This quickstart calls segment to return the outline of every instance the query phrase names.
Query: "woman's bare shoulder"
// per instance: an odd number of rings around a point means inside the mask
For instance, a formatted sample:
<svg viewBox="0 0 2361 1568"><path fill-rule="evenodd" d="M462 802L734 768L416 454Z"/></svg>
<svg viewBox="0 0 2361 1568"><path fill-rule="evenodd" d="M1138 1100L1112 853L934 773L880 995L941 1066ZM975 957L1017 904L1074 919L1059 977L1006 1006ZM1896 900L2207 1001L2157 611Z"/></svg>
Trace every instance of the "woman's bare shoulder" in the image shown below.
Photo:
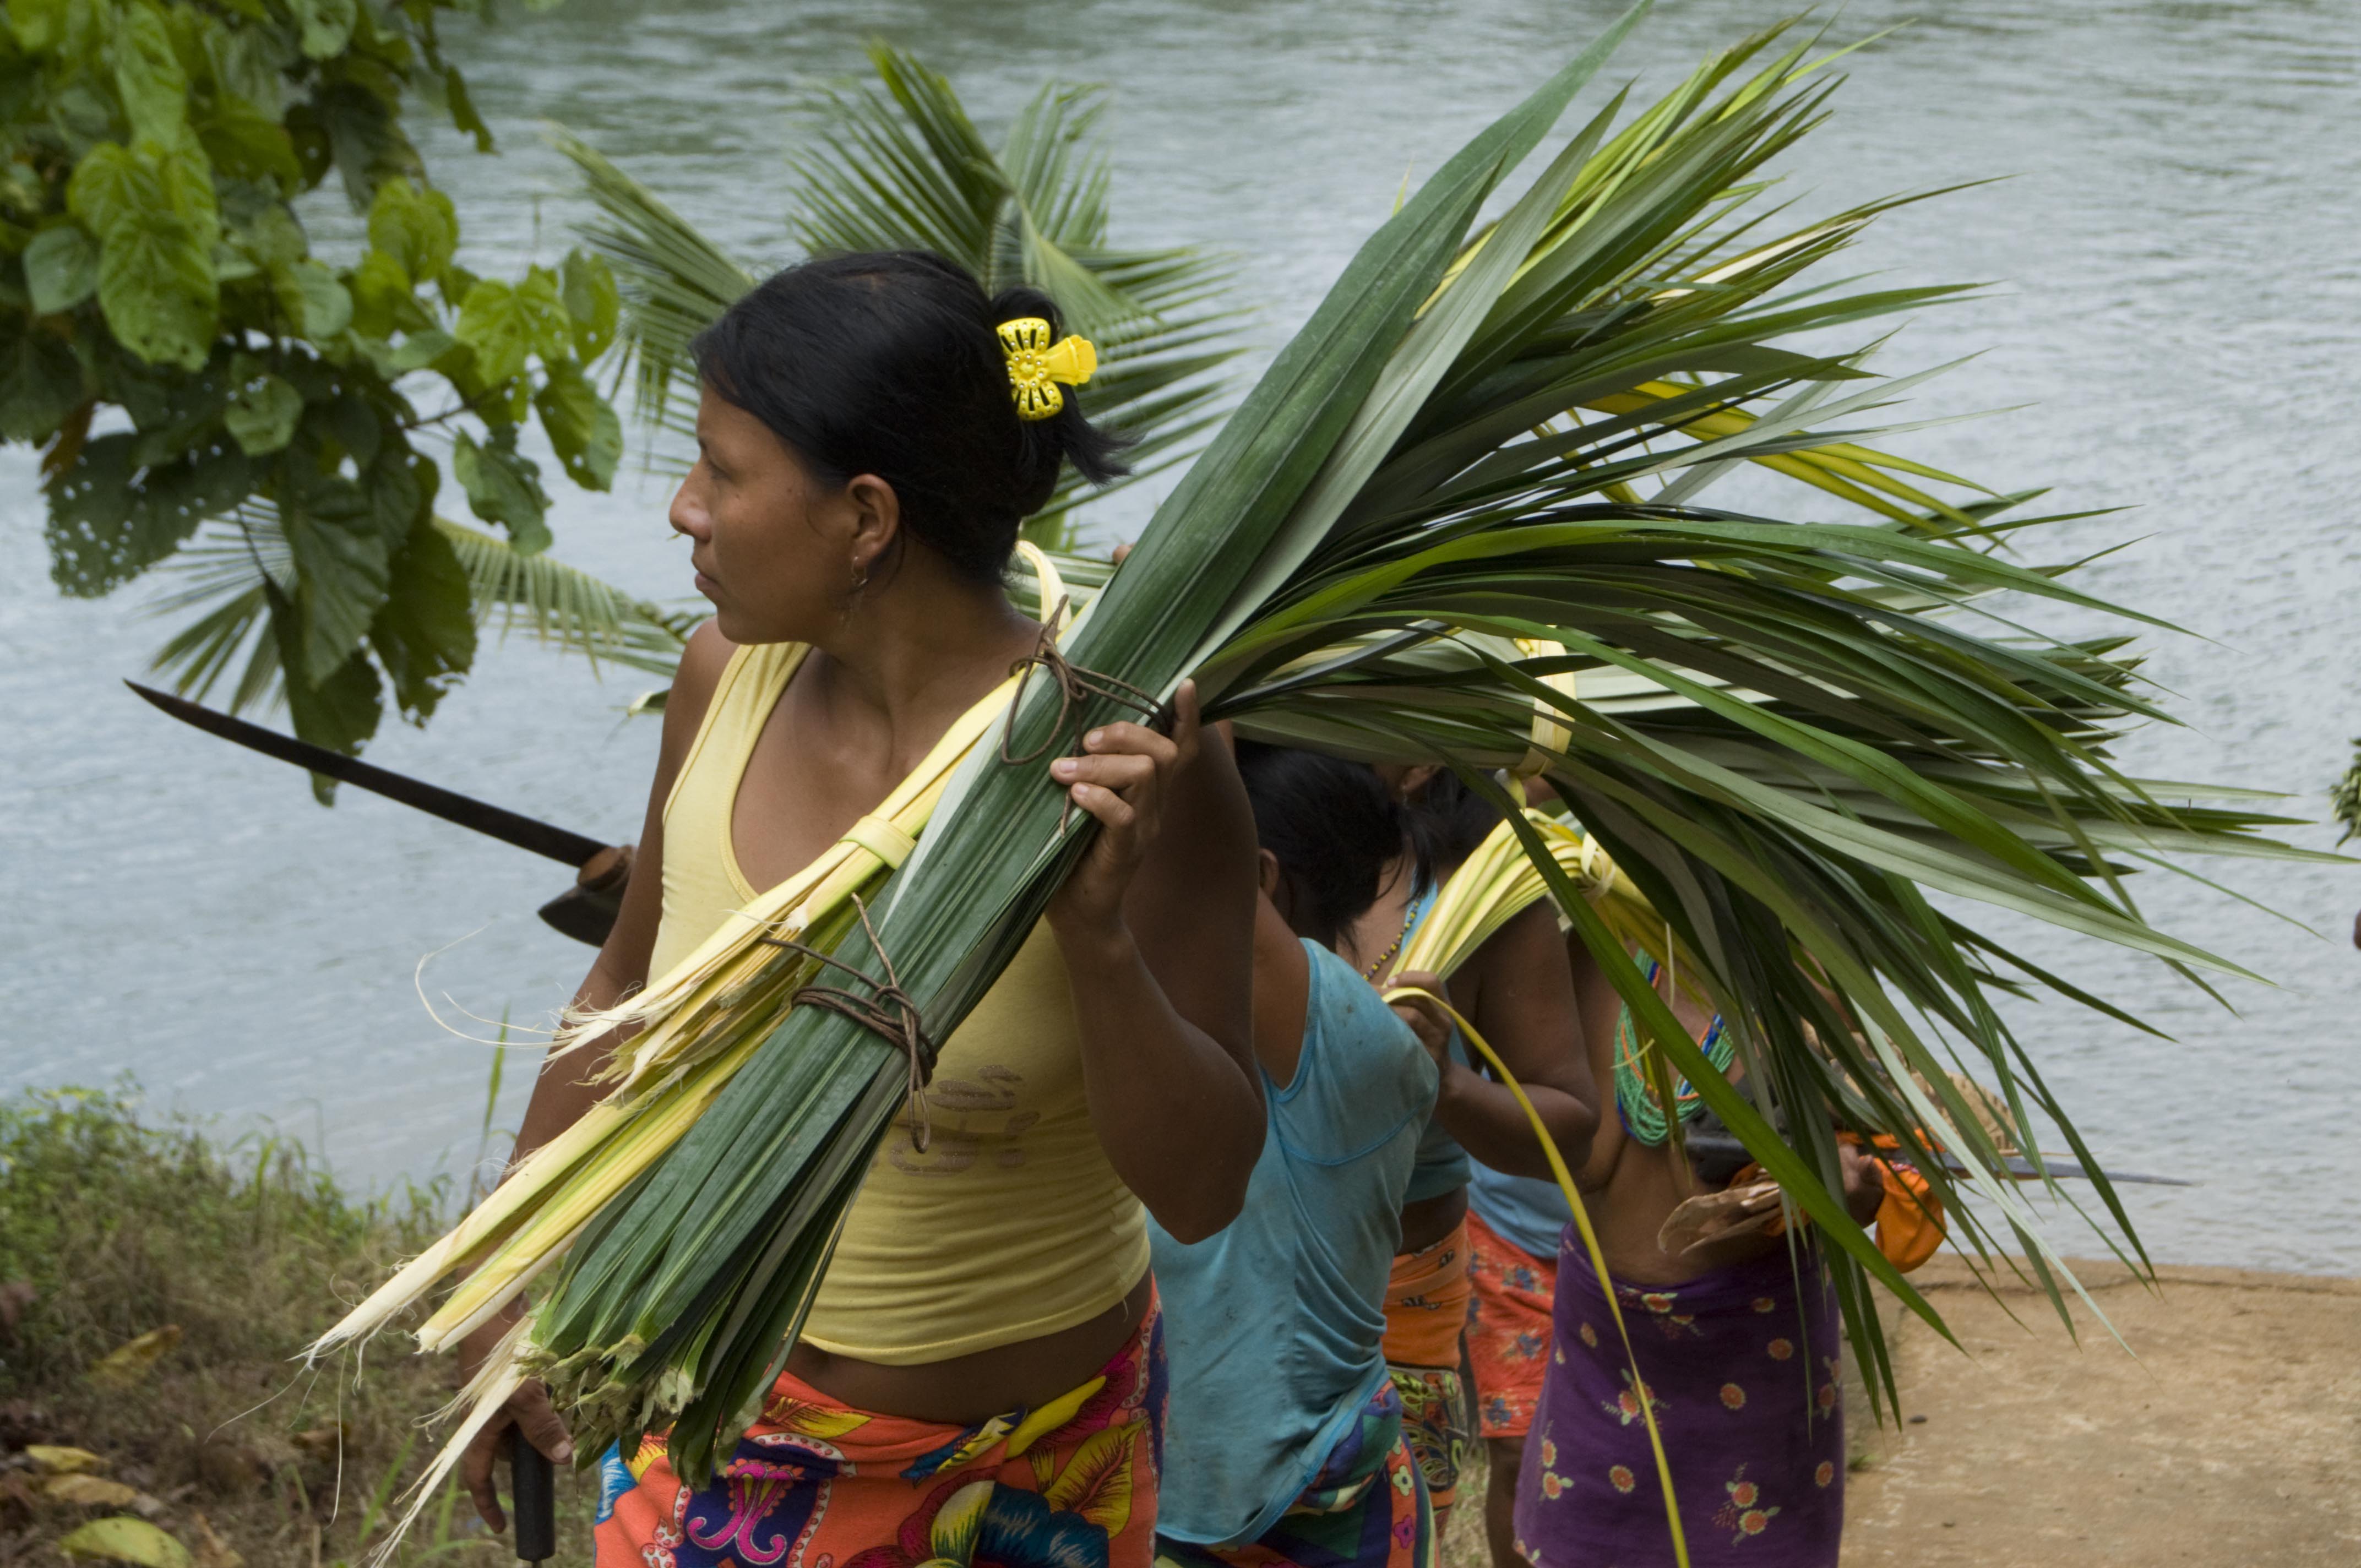
<svg viewBox="0 0 2361 1568"><path fill-rule="evenodd" d="M664 703L660 784L665 785L693 740L736 646L721 634L715 620L708 620L693 631L686 641Z"/></svg>

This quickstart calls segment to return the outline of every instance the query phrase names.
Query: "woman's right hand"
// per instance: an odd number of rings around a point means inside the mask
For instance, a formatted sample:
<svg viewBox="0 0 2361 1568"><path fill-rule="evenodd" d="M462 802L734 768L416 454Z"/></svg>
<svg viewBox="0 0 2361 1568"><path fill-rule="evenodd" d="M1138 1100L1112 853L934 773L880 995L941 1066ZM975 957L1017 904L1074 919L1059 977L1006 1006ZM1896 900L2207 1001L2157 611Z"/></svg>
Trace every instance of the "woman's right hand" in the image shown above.
<svg viewBox="0 0 2361 1568"><path fill-rule="evenodd" d="M1407 1025L1442 1072L1448 1073L1454 1061L1449 1049L1454 1023L1430 998L1449 1002L1447 986L1441 977L1429 971L1407 971L1391 976L1385 983L1384 991L1410 990L1426 992L1425 996L1406 996L1390 1003L1393 1012Z"/></svg>
<svg viewBox="0 0 2361 1568"><path fill-rule="evenodd" d="M495 1463L504 1453L509 1429L520 1428L533 1446L557 1466L571 1465L575 1453L569 1432L540 1379L524 1381L470 1442L462 1456L461 1477L483 1522L495 1532L505 1532L507 1522L494 1480ZM463 1376L471 1379L491 1355L520 1317L522 1308L513 1306L462 1340L458 1352Z"/></svg>

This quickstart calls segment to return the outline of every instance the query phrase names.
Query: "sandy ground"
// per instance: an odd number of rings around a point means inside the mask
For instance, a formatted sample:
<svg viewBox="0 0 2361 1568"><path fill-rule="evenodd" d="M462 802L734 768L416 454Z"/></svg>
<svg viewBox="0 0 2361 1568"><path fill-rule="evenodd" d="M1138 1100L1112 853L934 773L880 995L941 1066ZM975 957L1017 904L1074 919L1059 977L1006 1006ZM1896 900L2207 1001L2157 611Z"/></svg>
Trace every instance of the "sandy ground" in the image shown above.
<svg viewBox="0 0 2361 1568"><path fill-rule="evenodd" d="M1855 1435L1859 1464L1849 1492L1845 1563L1863 1568L2180 1565L2195 1568L2361 1564L2361 1281L2194 1267L2165 1267L2153 1292L2114 1263L2077 1265L2077 1274L2133 1354L2117 1345L2087 1306L2075 1306L2079 1347L2038 1293L2012 1288L1994 1301L1953 1261L1939 1258L1916 1277L1970 1353L1960 1355L1914 1317L1900 1328L1896 1370L1905 1424Z"/></svg>
<svg viewBox="0 0 2361 1568"><path fill-rule="evenodd" d="M1913 1277L1959 1334L1965 1355L1907 1314L1889 1318L1904 1420L1877 1431L1859 1398L1849 1400L1855 1468L1849 1483L1845 1568L2349 1568L2361 1563L2361 1281L2168 1266L2153 1293L2114 1262L2076 1265L2093 1299L2135 1354L2127 1354L2087 1306L2075 1306L2078 1345L2038 1292L2010 1286L1995 1300L1955 1260L1939 1258ZM1466 1508L1450 1523L1445 1568L1484 1568L1480 1520ZM1480 1475L1461 1494L1481 1497Z"/></svg>

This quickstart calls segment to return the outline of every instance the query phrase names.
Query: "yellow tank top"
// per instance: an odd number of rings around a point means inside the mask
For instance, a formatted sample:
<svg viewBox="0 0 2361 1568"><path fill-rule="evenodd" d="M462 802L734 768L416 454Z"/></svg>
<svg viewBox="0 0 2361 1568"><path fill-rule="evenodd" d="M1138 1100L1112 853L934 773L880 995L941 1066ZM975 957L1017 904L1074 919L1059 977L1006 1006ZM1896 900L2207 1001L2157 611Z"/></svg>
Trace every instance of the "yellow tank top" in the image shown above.
<svg viewBox="0 0 2361 1568"><path fill-rule="evenodd" d="M943 1045L927 1097L932 1135L923 1154L913 1143L914 1113L906 1108L880 1149L852 1205L802 1336L827 1352L888 1365L927 1364L1048 1334L1079 1324L1121 1301L1149 1267L1144 1209L1110 1166L1087 1112L1069 978L1053 935L1039 924L1004 974ZM741 780L758 738L805 652L801 644L741 646L729 661L664 810L663 909L650 973L663 974L760 893L746 881L733 852L730 825Z"/></svg>

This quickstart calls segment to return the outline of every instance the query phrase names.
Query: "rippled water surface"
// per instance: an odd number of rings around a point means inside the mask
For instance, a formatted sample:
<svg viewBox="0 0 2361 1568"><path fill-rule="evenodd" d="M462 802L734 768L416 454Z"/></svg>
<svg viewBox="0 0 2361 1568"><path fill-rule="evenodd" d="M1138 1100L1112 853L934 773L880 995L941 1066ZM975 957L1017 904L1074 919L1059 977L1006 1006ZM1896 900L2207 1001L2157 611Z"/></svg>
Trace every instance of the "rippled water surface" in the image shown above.
<svg viewBox="0 0 2361 1568"><path fill-rule="evenodd" d="M2355 653L2361 482L2361 34L2346 4L1949 4L1854 57L1833 118L1786 162L1794 196L1821 209L1894 191L2011 176L1894 215L1855 255L1897 281L1992 280L1990 294L1916 320L1885 356L1889 370L1979 355L1919 396L1925 412L2017 411L1919 433L1906 449L2005 488L2050 486L2061 509L2134 509L2077 528L2049 555L2137 538L2082 580L2201 634L2155 639L2150 669L2188 724L2139 738L2129 761L2164 777L2227 777L2290 793L2296 814L2316 816L2361 717ZM137 1075L156 1101L323 1137L340 1169L375 1182L461 1168L475 1150L488 1057L433 1022L541 1016L570 992L588 956L533 919L564 870L355 793L320 812L292 772L171 725L121 690L164 633L137 590L102 603L62 602L48 585L32 462L0 453L0 1087ZM797 86L856 70L873 34L920 49L995 126L1049 75L1109 84L1123 235L1224 247L1249 259L1236 299L1266 348L1292 330L1411 171L1423 171L1605 22L1603 4L1090 0L1050 5L575 0L456 43L505 147L494 159L430 137L436 175L458 202L474 266L503 271L563 252L579 204L535 126L561 120L616 157L706 230L751 258L784 259L781 165ZM2029 929L2009 933L2074 978L2132 1003L2177 1036L2161 1043L2054 1006L2018 1018L2055 1085L2111 1162L2197 1178L2191 1190L2133 1189L2133 1213L2164 1260L2361 1272L2361 1146L2353 1134L2361 959L2346 942L2361 884L2350 868L2221 866L2226 883L2325 934L2323 938L2187 883L2141 879L2164 922L2279 982L2231 987L2232 1014L2147 965ZM427 731L384 735L371 757L605 838L634 833L656 735L620 711L640 685L515 644L489 653ZM566 491L555 521L564 556L660 597L686 594L687 571L653 480L603 498ZM1664 8L1619 62L1651 86L1781 8L1698 0ZM1905 19L1905 7L1854 3L1840 20L1850 38Z"/></svg>

